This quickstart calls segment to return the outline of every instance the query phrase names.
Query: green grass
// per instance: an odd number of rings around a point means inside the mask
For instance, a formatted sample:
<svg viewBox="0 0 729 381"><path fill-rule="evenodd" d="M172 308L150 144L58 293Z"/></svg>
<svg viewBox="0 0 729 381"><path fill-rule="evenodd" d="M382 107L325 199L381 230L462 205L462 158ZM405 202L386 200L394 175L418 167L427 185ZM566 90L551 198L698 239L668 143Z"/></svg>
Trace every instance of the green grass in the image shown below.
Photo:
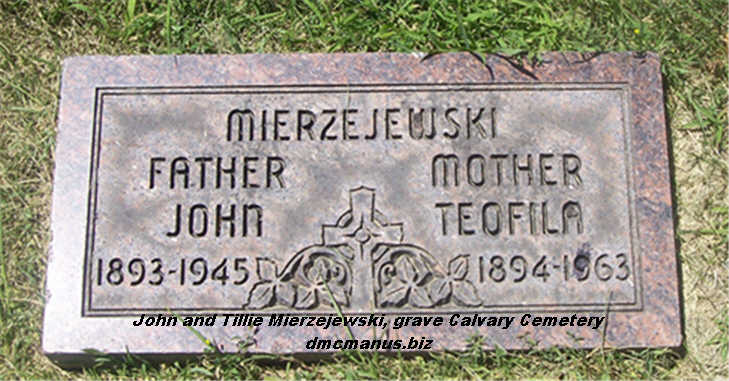
<svg viewBox="0 0 729 381"><path fill-rule="evenodd" d="M37 2L0 0L0 279L0 378L116 377L153 378L513 378L517 377L578 378L727 378L729 314L727 306L727 220L727 3L719 0L673 1L602 0L506 1L373 1L166 1ZM481 53L523 54L536 59L541 51L556 50L596 51L651 50L661 55L671 133L686 325L686 344L680 353L662 350L625 351L605 350L584 351L565 349L517 352L471 350L462 354L439 353L430 358L408 358L350 354L322 363L285 362L278 365L248 357L206 357L194 361L152 366L131 357L110 367L67 372L56 367L39 352L46 253L49 243L49 215L53 153L61 58L81 54L158 54L191 53L420 51L433 52L466 50Z"/></svg>

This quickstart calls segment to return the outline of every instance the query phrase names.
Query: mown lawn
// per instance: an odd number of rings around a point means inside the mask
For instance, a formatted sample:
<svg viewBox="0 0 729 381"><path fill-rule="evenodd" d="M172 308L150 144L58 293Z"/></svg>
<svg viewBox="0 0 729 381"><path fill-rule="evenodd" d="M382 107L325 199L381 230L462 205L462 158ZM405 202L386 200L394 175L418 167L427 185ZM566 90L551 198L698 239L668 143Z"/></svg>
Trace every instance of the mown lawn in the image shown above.
<svg viewBox="0 0 729 381"><path fill-rule="evenodd" d="M442 0L420 1L351 0L345 1L144 1L26 1L0 0L0 235L0 378L79 378L156 377L335 378L712 378L728 376L729 326L727 255L727 24L727 3L722 0L626 0L474 1ZM68 372L56 367L40 353L46 253L49 243L49 216L60 64L65 56L88 54L142 54L274 52L469 51L483 53L524 54L537 59L540 51L599 51L650 50L661 55L673 157L686 337L683 350L583 351L564 349L517 352L471 350L467 353L409 358L348 354L323 363L284 362L275 364L248 357L203 358L199 361L152 365L132 359L107 367Z"/></svg>

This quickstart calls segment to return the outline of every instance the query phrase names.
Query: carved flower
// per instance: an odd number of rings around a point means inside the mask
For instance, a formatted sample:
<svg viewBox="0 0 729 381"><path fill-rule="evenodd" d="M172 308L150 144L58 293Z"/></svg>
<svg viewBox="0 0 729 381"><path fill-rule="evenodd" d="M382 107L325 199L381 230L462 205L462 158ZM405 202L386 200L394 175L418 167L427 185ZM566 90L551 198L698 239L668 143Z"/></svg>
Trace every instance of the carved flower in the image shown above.
<svg viewBox="0 0 729 381"><path fill-rule="evenodd" d="M417 307L430 307L434 304L430 296L422 286L427 282L431 274L427 267L415 257L407 255L401 256L392 263L388 263L382 266L380 271L381 283L383 286L382 295L383 299L382 304L384 306L392 305L397 307L407 303Z"/></svg>
<svg viewBox="0 0 729 381"><path fill-rule="evenodd" d="M267 307L276 304L277 301L284 305L291 306L294 304L296 291L293 285L288 282L289 278L283 271L279 271L277 264L273 260L266 258L257 258L257 272L259 279L250 292L247 306L255 309Z"/></svg>
<svg viewBox="0 0 729 381"><path fill-rule="evenodd" d="M452 295L456 304L473 307L481 304L476 288L469 280L465 279L468 273L468 255L459 255L449 261L448 270L448 274L444 277L436 278L430 285L430 295L434 304L447 303Z"/></svg>

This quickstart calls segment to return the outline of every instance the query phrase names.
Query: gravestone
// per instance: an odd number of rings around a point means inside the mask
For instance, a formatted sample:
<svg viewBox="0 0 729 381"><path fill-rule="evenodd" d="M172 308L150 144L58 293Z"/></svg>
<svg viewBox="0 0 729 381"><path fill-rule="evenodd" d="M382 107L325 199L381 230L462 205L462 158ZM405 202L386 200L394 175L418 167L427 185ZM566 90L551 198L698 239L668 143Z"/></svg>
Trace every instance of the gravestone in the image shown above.
<svg viewBox="0 0 729 381"><path fill-rule="evenodd" d="M571 347L677 347L682 341L664 106L658 56L651 54L625 53L592 54L548 53L537 63L497 56L463 54L319 54L291 55L76 57L63 62L43 339L44 352L65 366L87 363L95 351L111 354L129 353L169 358L215 351L307 355L335 352L337 339L374 340L360 349L417 351L465 349L476 335L486 348ZM199 336L183 323L190 317Z"/></svg>

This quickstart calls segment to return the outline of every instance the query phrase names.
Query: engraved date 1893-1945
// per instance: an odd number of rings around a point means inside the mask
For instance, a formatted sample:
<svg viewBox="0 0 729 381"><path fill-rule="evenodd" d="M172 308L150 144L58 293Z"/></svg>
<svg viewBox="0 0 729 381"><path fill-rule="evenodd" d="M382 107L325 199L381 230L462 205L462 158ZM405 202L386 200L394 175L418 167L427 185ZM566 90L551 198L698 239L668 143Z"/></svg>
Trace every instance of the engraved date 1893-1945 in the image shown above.
<svg viewBox="0 0 729 381"><path fill-rule="evenodd" d="M154 286L159 286L165 283L175 282L182 286L188 285L199 286L207 282L218 282L222 285L230 284L235 285L242 285L250 279L250 271L247 266L249 258L224 258L216 263L211 263L205 258L181 258L173 264L165 263L159 258L148 260L136 257L126 261L121 258L115 257L106 261L100 258L97 262L96 282L98 286L106 285L117 286L123 285L138 286L146 284Z"/></svg>

